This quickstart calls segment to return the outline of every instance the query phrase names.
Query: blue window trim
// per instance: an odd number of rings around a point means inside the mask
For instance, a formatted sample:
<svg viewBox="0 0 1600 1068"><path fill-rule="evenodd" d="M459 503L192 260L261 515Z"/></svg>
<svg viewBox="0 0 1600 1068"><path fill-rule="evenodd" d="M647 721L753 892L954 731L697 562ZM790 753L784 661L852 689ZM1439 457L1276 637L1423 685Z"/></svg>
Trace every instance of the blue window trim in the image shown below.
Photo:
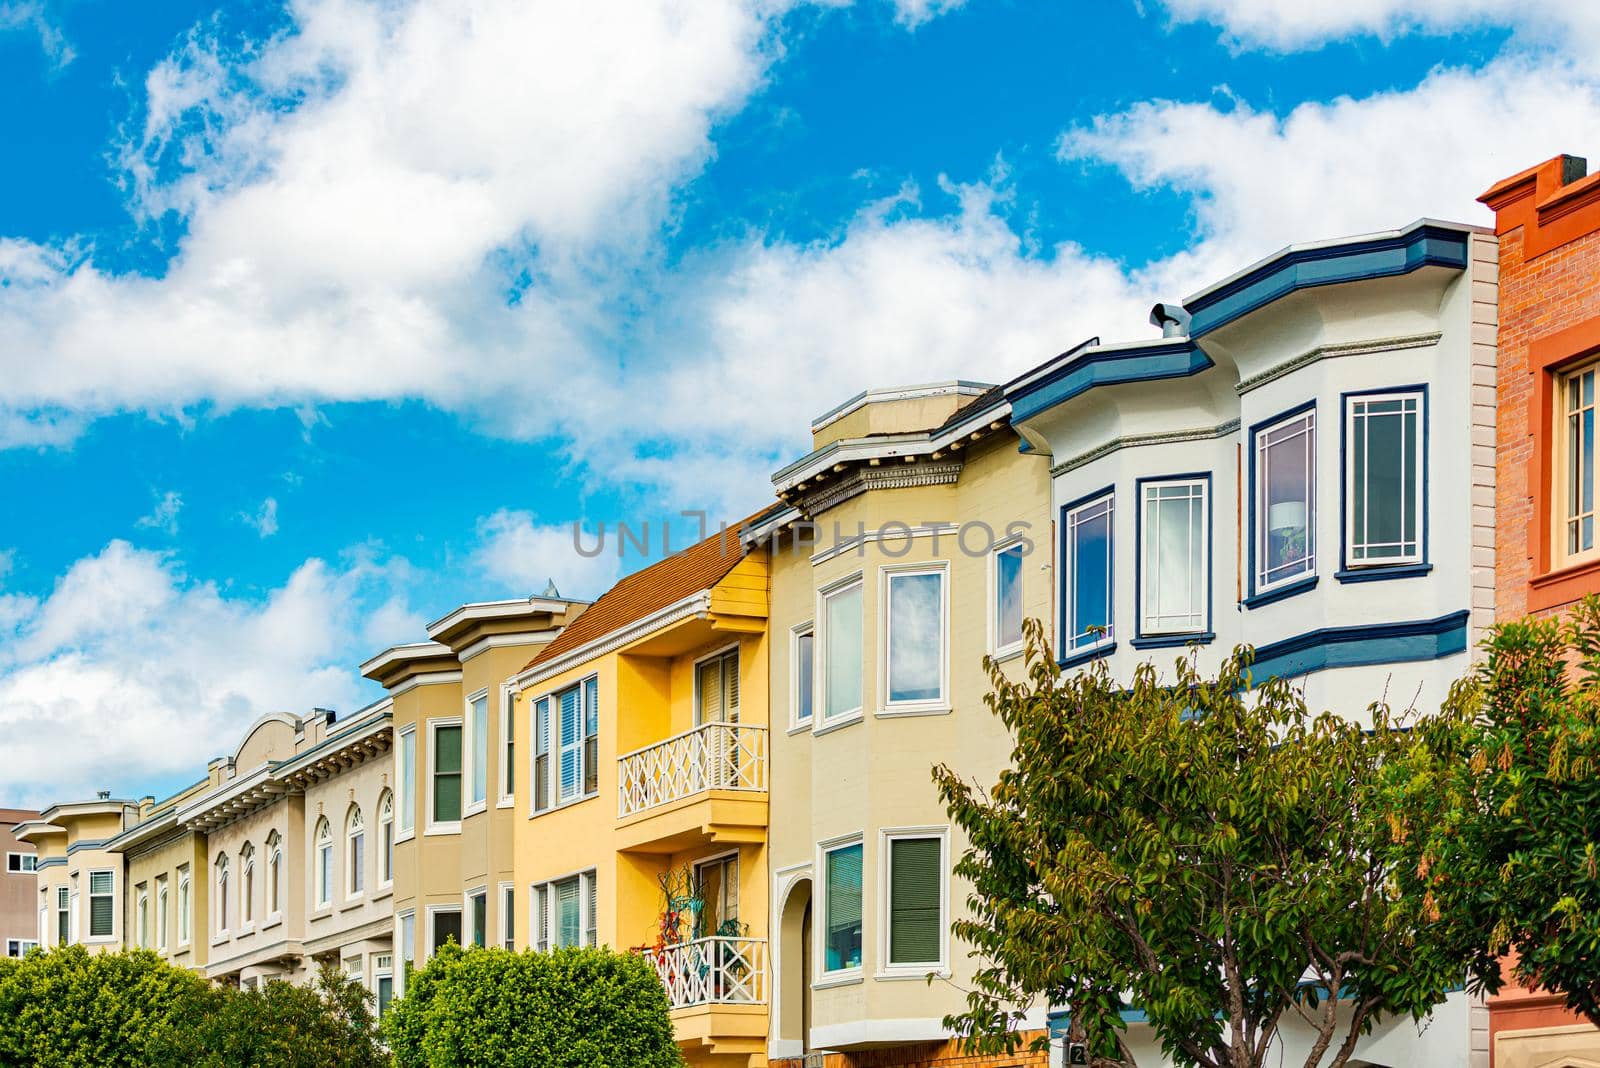
<svg viewBox="0 0 1600 1068"><path fill-rule="evenodd" d="M1341 392L1340 397L1340 506L1339 510L1341 565L1334 577L1341 583L1410 578L1427 574L1432 568L1429 542L1431 502L1429 475L1430 451L1431 400L1427 383L1414 383L1405 385ZM1421 394L1421 457L1422 461L1420 535L1421 560L1404 564L1352 566L1349 560L1347 513L1349 503L1348 434L1351 398L1393 394Z"/></svg>
<svg viewBox="0 0 1600 1068"><path fill-rule="evenodd" d="M1059 514L1059 582L1060 598L1058 630L1058 662L1063 668L1095 658L1091 654L1108 655L1115 647L1115 516L1115 485L1111 484L1091 493L1076 498L1062 505ZM1107 592L1108 622L1112 640L1097 647L1069 651L1067 645L1073 632L1069 625L1070 585L1073 578L1069 558L1070 529L1067 522L1068 513L1084 506L1108 498L1112 500L1112 527L1108 539L1108 587Z"/></svg>
<svg viewBox="0 0 1600 1068"><path fill-rule="evenodd" d="M1012 406L1011 423L1018 424L1096 387L1191 376L1214 366L1212 359L1187 337L1166 343L1125 349L1088 349L1036 381L1006 392Z"/></svg>
<svg viewBox="0 0 1600 1068"><path fill-rule="evenodd" d="M1081 666L1100 658L1112 655L1116 650L1118 642L1114 640L1075 652L1070 655L1058 659L1058 666L1062 669L1069 669Z"/></svg>
<svg viewBox="0 0 1600 1068"><path fill-rule="evenodd" d="M1314 567L1312 574L1262 593L1257 593L1256 547L1257 543L1257 437L1261 431L1310 411L1318 411L1317 399L1313 398L1251 425L1248 432L1248 458L1247 481L1248 500L1246 597L1240 602L1245 609L1259 607L1314 588L1321 572L1317 554L1318 489L1321 481L1314 478L1307 527ZM1323 421L1319 418L1313 432L1319 432ZM1312 470L1315 476L1315 457Z"/></svg>
<svg viewBox="0 0 1600 1068"><path fill-rule="evenodd" d="M1390 623L1321 628L1259 647L1251 671L1252 678L1295 677L1332 668L1438 659L1466 650L1469 611L1462 610L1432 619Z"/></svg>
<svg viewBox="0 0 1600 1068"><path fill-rule="evenodd" d="M1205 644L1215 639L1213 620L1214 582L1214 501L1212 472L1207 471L1137 478L1135 482L1135 538L1134 551L1135 565L1134 588L1135 607L1134 636L1130 643L1135 648L1164 648L1192 644ZM1201 632L1187 632L1146 636L1143 631L1142 598L1142 570L1144 550L1143 527L1145 511L1144 489L1147 484L1188 483L1203 482L1205 486L1204 524L1206 535L1206 560L1205 625Z"/></svg>

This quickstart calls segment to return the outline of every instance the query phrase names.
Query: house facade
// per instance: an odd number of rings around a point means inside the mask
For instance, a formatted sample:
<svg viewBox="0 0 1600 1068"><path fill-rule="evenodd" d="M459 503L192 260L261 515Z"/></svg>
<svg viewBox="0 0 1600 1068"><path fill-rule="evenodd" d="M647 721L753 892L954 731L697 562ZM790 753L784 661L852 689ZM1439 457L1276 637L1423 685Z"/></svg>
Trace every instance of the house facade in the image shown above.
<svg viewBox="0 0 1600 1068"><path fill-rule="evenodd" d="M1022 671L1022 619L1051 615L1049 465L1039 454L1022 452L1009 424L1009 404L997 389L973 383L953 382L910 389L872 391L852 399L813 423L813 451L773 476L783 507L750 524L745 537L771 554L772 815L770 836L773 943L772 1023L766 1049L774 1065L967 1065L941 1020L963 1009L975 966L949 932L968 893L951 868L966 842L938 799L930 769L942 761L991 783L1009 760L1010 738L982 701L990 686L981 661L993 654L1013 676ZM1020 1054L1006 1064L1043 1064L1039 1056ZM1037 1033L1046 1026L1041 1010L1031 1022Z"/></svg>
<svg viewBox="0 0 1600 1068"><path fill-rule="evenodd" d="M37 849L35 905L40 944L46 946L81 944L93 952L115 951L123 945L125 923L120 904L124 894L125 874L120 856L108 849L108 844L130 824L137 809L131 802L113 799L103 791L95 800L54 805L34 819L14 826L15 837Z"/></svg>
<svg viewBox="0 0 1600 1068"><path fill-rule="evenodd" d="M1470 226L1423 221L1398 231L1288 248L1190 297L1181 306L1158 305L1151 316L1165 336L1145 342L1081 345L1006 386L1013 427L1050 463L1058 577L1054 621L1058 660L1069 668L1104 659L1116 678L1127 678L1140 663L1191 655L1208 671L1239 644L1255 647L1253 677L1293 679L1311 707L1361 718L1375 701L1395 708L1437 708L1494 618L1496 243L1492 235ZM1482 1005L1455 993L1422 1028L1404 1020L1382 1023L1357 1049L1365 1064L1481 1064L1488 1040ZM1160 1063L1154 1034L1136 1021L1129 1034L1139 1059ZM1292 1060L1311 1045L1294 1020L1280 1040Z"/></svg>
<svg viewBox="0 0 1600 1068"><path fill-rule="evenodd" d="M15 832L18 826L38 818L39 813L26 810L0 808L0 859L5 863L0 869L0 955L19 958L40 944L41 933L36 911L38 907L37 882L35 868L38 857L35 846L17 839Z"/></svg>
<svg viewBox="0 0 1600 1068"><path fill-rule="evenodd" d="M529 741L516 788L513 891L525 922L512 941L518 949L601 944L642 953L663 980L679 1047L690 1065L742 1067L764 1064L771 976L768 931L768 564L765 549L746 547L735 530L724 530L617 583L514 676L516 718Z"/></svg>
<svg viewBox="0 0 1600 1068"><path fill-rule="evenodd" d="M1497 183L1479 199L1495 212L1500 289L1498 398L1501 446L1498 458L1497 510L1500 520L1496 592L1498 612L1506 619L1558 614L1587 594L1600 593L1600 549L1595 534L1594 386L1600 362L1600 175L1587 175L1584 159L1560 155ZM1510 983L1489 1002L1495 1068L1536 1068L1550 1063L1600 1063L1600 1031L1563 1007L1562 997Z"/></svg>

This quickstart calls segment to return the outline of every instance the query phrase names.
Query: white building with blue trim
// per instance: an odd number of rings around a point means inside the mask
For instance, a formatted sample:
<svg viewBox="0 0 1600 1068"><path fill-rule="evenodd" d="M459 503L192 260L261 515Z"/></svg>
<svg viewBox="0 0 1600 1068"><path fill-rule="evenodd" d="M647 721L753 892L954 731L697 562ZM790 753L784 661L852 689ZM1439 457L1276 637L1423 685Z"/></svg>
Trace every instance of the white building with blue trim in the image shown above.
<svg viewBox="0 0 1600 1068"><path fill-rule="evenodd" d="M1303 686L1309 706L1363 719L1371 703L1437 708L1493 618L1495 358L1498 255L1493 234L1478 227L1424 220L1397 231L1289 247L1173 305L1157 305L1151 321L1164 329L1161 339L1115 344L1085 343L1007 385L1012 425L1031 449L1050 456L1056 524L1056 655L1068 667L1103 659L1120 679L1146 659L1161 665L1194 646L1204 671L1241 643L1256 648L1255 677L1283 676ZM1453 996L1423 1029L1405 1021L1384 1024L1364 1040L1358 1058L1367 1065L1487 1065L1486 1016L1463 994ZM1151 1063L1160 1063L1156 1045L1133 1016L1129 1034ZM1284 1063L1294 1063L1299 1037L1288 1032Z"/></svg>

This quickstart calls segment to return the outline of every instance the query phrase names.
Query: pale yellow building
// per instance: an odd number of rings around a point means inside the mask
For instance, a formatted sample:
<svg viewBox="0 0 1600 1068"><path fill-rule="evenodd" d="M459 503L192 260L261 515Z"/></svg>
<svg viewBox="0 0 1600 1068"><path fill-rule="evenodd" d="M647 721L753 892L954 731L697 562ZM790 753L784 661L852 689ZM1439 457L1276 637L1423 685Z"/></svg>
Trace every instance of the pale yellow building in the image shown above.
<svg viewBox="0 0 1600 1068"><path fill-rule="evenodd" d="M666 988L677 1040L691 1065L764 1065L769 997L767 820L768 816L768 569L765 549L747 549L734 529L622 579L542 651L514 678L516 718L530 742L516 786L514 890L526 924L514 933L517 948L602 944L639 951L654 965Z"/></svg>
<svg viewBox="0 0 1600 1068"><path fill-rule="evenodd" d="M767 1049L775 1063L855 1064L846 1056L872 1050L872 1065L940 1065L958 1058L941 1018L964 1010L975 967L949 929L963 911L968 888L951 870L967 843L938 800L930 770L944 762L988 786L1008 763L1012 739L982 700L991 688L982 661L993 655L1013 677L1022 671L1021 620L1052 617L1050 462L1020 449L999 390L960 382L861 394L813 424L813 452L777 473L773 482L786 507L752 524L745 537L771 553L770 701L773 712L770 855L773 944L772 1024ZM1025 1024L1043 1030L1044 1005ZM1006 1063L1034 1064L1035 1057L1021 1053Z"/></svg>
<svg viewBox="0 0 1600 1068"><path fill-rule="evenodd" d="M94 800L54 805L36 819L16 826L16 839L30 843L37 850L38 926L40 944L47 947L79 943L93 952L113 951L122 947L125 924L119 903L124 892L125 878L121 857L106 847L131 821L136 810L130 801L114 800L104 791Z"/></svg>

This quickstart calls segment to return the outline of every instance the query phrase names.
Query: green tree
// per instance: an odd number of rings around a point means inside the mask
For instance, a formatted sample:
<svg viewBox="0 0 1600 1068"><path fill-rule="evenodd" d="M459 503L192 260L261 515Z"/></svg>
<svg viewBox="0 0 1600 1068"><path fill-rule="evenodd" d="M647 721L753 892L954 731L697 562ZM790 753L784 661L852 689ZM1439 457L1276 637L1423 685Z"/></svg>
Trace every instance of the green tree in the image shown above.
<svg viewBox="0 0 1600 1068"><path fill-rule="evenodd" d="M954 926L981 962L966 1013L946 1021L980 1051L1015 1050L1018 1007L1041 1001L1070 1010L1074 1038L1086 1043L1095 1065L1131 1065L1123 1015L1125 994L1143 1011L1168 1057L1181 1065L1236 1068L1279 1062L1275 1041L1287 1020L1301 1020L1316 1038L1305 1064L1343 1066L1362 1035L1384 1016L1423 1017L1460 978L1461 968L1426 942L1427 932L1404 924L1380 851L1386 825L1379 801L1378 769L1405 743L1382 706L1372 706L1373 731L1333 714L1311 714L1294 688L1279 679L1251 686L1249 649L1239 649L1208 679L1182 658L1166 682L1146 663L1124 689L1102 665L1066 674L1055 665L1042 625L1028 621L1027 680L1013 684L990 662L993 689L986 702L1014 736L1012 763L987 794L945 765L933 770L941 795L970 843L956 870L972 883L971 917Z"/></svg>
<svg viewBox="0 0 1600 1068"><path fill-rule="evenodd" d="M1430 924L1453 953L1472 963L1472 988L1493 992L1503 984L1500 957L1510 951L1517 955L1512 971L1519 983L1564 995L1567 1006L1600 1026L1600 704L1600 598L1590 596L1563 618L1503 623L1492 630L1480 670L1454 688L1440 715L1420 724L1404 759L1392 763L1386 776L1393 815L1391 850L1397 879L1416 922Z"/></svg>
<svg viewBox="0 0 1600 1068"><path fill-rule="evenodd" d="M436 953L427 966L411 975L405 996L396 1002L384 1019L384 1031L398 1068L679 1068L683 1063L674 1039L665 992L653 969L640 957L604 949L560 949L545 953L517 953L495 948L463 950L451 944Z"/></svg>
<svg viewBox="0 0 1600 1068"><path fill-rule="evenodd" d="M39 950L0 969L0 1065L49 1065L61 1068L134 1068L183 1063L164 1052L207 1000L207 985L198 976L163 962L155 953L144 951L92 955L79 945L44 952Z"/></svg>
<svg viewBox="0 0 1600 1068"><path fill-rule="evenodd" d="M160 1062L206 1068L230 1068L235 1065L250 1065L256 1068L381 1068L392 1061L381 1044L372 1011L372 996L362 985L329 963L323 965L312 987L271 980L261 991L221 987L210 989L182 1027L175 1029L157 1052Z"/></svg>

